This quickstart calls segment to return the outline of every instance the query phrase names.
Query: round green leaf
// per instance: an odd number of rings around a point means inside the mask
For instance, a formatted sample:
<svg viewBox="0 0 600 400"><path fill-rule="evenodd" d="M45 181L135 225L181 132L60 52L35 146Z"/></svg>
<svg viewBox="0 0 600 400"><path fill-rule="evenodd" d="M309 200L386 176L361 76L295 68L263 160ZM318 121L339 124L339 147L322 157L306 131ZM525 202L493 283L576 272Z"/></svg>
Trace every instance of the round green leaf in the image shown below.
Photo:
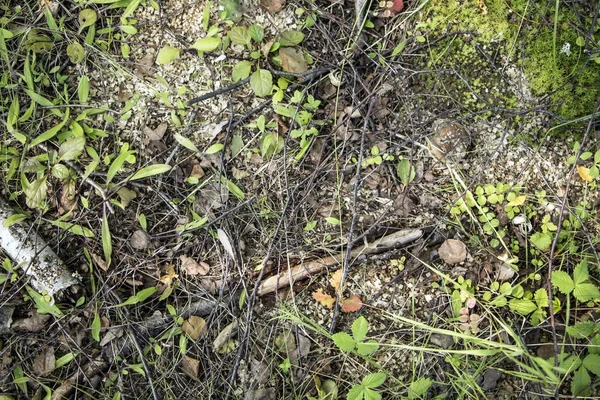
<svg viewBox="0 0 600 400"><path fill-rule="evenodd" d="M96 22L97 18L97 14L94 10L90 9L84 9L79 13L78 20L80 27L79 31L81 32L83 29L92 25Z"/></svg>
<svg viewBox="0 0 600 400"><path fill-rule="evenodd" d="M177 48L167 45L160 50L157 56L157 63L161 65L170 63L179 57L181 50Z"/></svg>
<svg viewBox="0 0 600 400"><path fill-rule="evenodd" d="M290 30L291 31L286 31L282 33L279 39L279 42L281 46L286 47L294 46L302 42L304 38L304 34L302 33L303 32Z"/></svg>
<svg viewBox="0 0 600 400"><path fill-rule="evenodd" d="M221 39L216 37L207 37L198 39L197 39L191 47L201 52L209 52L215 50L221 44Z"/></svg>
<svg viewBox="0 0 600 400"><path fill-rule="evenodd" d="M272 85L272 75L268 70L260 69L253 73L250 79L250 84L252 89L258 97L263 97L267 95L271 92Z"/></svg>
<svg viewBox="0 0 600 400"><path fill-rule="evenodd" d="M83 47L79 42L75 41L67 46L67 55L70 59L70 61L74 64L79 64L82 60L83 62L85 52Z"/></svg>

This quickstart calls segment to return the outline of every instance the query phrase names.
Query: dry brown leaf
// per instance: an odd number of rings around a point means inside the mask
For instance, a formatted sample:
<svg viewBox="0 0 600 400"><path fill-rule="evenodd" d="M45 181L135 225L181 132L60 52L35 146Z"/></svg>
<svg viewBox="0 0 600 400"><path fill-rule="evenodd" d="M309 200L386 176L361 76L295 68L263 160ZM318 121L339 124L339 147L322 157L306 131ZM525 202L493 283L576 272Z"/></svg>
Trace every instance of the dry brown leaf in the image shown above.
<svg viewBox="0 0 600 400"><path fill-rule="evenodd" d="M288 72L295 73L303 73L308 70L308 66L305 59L303 53L299 49L292 47L283 47L279 49L279 55L281 63L283 70Z"/></svg>
<svg viewBox="0 0 600 400"><path fill-rule="evenodd" d="M22 319L18 319L13 322L12 327L15 331L20 332L39 332L45 329L46 322L50 319L50 315L43 315L38 313L37 311L33 310L31 313L31 317Z"/></svg>
<svg viewBox="0 0 600 400"><path fill-rule="evenodd" d="M268 12L273 14L278 12L285 6L286 2L286 0L260 0L260 3Z"/></svg>
<svg viewBox="0 0 600 400"><path fill-rule="evenodd" d="M205 336L207 332L206 326L206 322L203 318L196 316L191 315L182 325L182 329L191 339L196 340L201 337Z"/></svg>
<svg viewBox="0 0 600 400"><path fill-rule="evenodd" d="M209 266L207 263L203 262L198 263L192 258L185 255L180 256L181 263L181 267L185 272L187 274L192 276L197 275L206 275L209 271Z"/></svg>
<svg viewBox="0 0 600 400"><path fill-rule="evenodd" d="M353 295L348 298L343 300L340 305L343 312L355 312L361 309L363 305L363 304L360 298L357 295Z"/></svg>
<svg viewBox="0 0 600 400"><path fill-rule="evenodd" d="M41 351L35 358L32 366L33 372L39 376L42 376L46 375L54 370L56 365L55 362L54 347L50 346Z"/></svg>
<svg viewBox="0 0 600 400"><path fill-rule="evenodd" d="M164 123L160 123L156 128L152 129L147 126L143 128L143 132L145 136L148 141L157 141L162 140L167 129L168 124Z"/></svg>
<svg viewBox="0 0 600 400"><path fill-rule="evenodd" d="M169 287L172 285L173 279L178 277L178 276L175 272L174 265L172 264L168 264L165 269L166 269L165 274L160 277L159 281Z"/></svg>
<svg viewBox="0 0 600 400"><path fill-rule="evenodd" d="M59 199L58 204L58 214L62 215L70 211L77 211L77 202L76 193L77 195L76 180L69 180L69 182L63 185L61 190Z"/></svg>
<svg viewBox="0 0 600 400"><path fill-rule="evenodd" d="M135 68L140 75L147 75L151 74L151 68L154 62L154 58L153 54L149 53L147 53L144 57L143 56L135 66Z"/></svg>
<svg viewBox="0 0 600 400"><path fill-rule="evenodd" d="M224 248L231 258L233 260L235 260L235 253L232 246L230 239L226 232L221 229L217 229L217 236Z"/></svg>
<svg viewBox="0 0 600 400"><path fill-rule="evenodd" d="M95 264L104 271L107 271L108 267L106 263L101 257L96 254L92 252L90 252L92 258Z"/></svg>
<svg viewBox="0 0 600 400"><path fill-rule="evenodd" d="M342 278L343 274L343 270L341 269L337 269L339 270L335 271L330 280L330 284L333 288L336 293L338 292ZM342 290L342 293L345 289L345 286Z"/></svg>
<svg viewBox="0 0 600 400"><path fill-rule="evenodd" d="M192 169L189 175L189 177L194 178L201 179L205 176L205 172L197 161L196 160L193 164Z"/></svg>
<svg viewBox="0 0 600 400"><path fill-rule="evenodd" d="M446 239L442 244L438 250L438 253L441 259L448 264L454 264L462 262L466 259L467 255L467 250L465 244L459 240L453 239Z"/></svg>
<svg viewBox="0 0 600 400"><path fill-rule="evenodd" d="M199 360L193 358L186 355L185 354L182 360L182 368L184 372L193 378L198 378L200 364Z"/></svg>
<svg viewBox="0 0 600 400"><path fill-rule="evenodd" d="M336 300L335 298L328 294L323 292L323 291L320 287L318 290L312 293L313 298L317 301L322 305L327 307L331 309L333 306Z"/></svg>
<svg viewBox="0 0 600 400"><path fill-rule="evenodd" d="M150 239L147 233L140 229L137 229L133 234L130 240L130 244L132 248L139 250L143 250L147 248L148 247L150 243Z"/></svg>

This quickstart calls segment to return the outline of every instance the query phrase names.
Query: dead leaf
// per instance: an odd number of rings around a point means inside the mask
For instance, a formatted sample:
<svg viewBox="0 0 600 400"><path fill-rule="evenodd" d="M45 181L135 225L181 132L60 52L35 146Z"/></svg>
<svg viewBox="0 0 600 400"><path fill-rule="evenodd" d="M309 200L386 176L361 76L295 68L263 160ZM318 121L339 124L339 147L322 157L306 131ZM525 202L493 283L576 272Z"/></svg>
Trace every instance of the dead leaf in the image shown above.
<svg viewBox="0 0 600 400"><path fill-rule="evenodd" d="M54 347L50 346L41 351L35 358L32 366L33 372L39 376L42 376L46 375L54 370L56 365L55 362Z"/></svg>
<svg viewBox="0 0 600 400"><path fill-rule="evenodd" d="M118 327L113 329L109 329L104 335L101 340L99 344L102 348L108 344L114 340L123 336L124 332L122 327Z"/></svg>
<svg viewBox="0 0 600 400"><path fill-rule="evenodd" d="M459 240L453 239L446 239L442 244L438 250L438 253L441 259L448 264L454 264L462 262L466 259L467 255L467 250L465 244Z"/></svg>
<svg viewBox="0 0 600 400"><path fill-rule="evenodd" d="M159 141L163 138L168 126L166 123L160 123L156 128L152 129L147 126L143 128L143 132L148 142L149 141Z"/></svg>
<svg viewBox="0 0 600 400"><path fill-rule="evenodd" d="M292 47L283 47L279 49L279 55L281 63L283 70L288 72L295 73L303 73L308 70L308 66L305 59L303 53L299 49Z"/></svg>
<svg viewBox="0 0 600 400"><path fill-rule="evenodd" d="M147 54L143 56L135 66L135 68L140 75L147 75L151 74L151 68L154 62L154 58L153 54L149 53L147 53Z"/></svg>
<svg viewBox="0 0 600 400"><path fill-rule="evenodd" d="M325 306L331 309L333 306L336 300L335 298L328 294L323 292L323 289L319 288L318 290L312 293L313 298L323 306Z"/></svg>
<svg viewBox="0 0 600 400"><path fill-rule="evenodd" d="M509 264L502 262L500 262L496 264L496 279L499 281L506 281L512 279L516 272Z"/></svg>
<svg viewBox="0 0 600 400"><path fill-rule="evenodd" d="M12 327L15 331L20 332L39 332L45 329L45 325L48 321L50 319L50 315L43 315L38 313L36 310L32 310L29 318L18 319L13 322Z"/></svg>
<svg viewBox="0 0 600 400"><path fill-rule="evenodd" d="M161 276L159 280L162 283L169 287L172 285L173 279L178 277L178 276L175 272L174 265L172 264L168 264L166 268L165 275Z"/></svg>
<svg viewBox="0 0 600 400"><path fill-rule="evenodd" d="M355 312L361 309L363 305L362 301L360 299L357 295L353 295L348 298L343 300L340 305L343 312Z"/></svg>
<svg viewBox="0 0 600 400"><path fill-rule="evenodd" d="M182 361L182 370L187 374L193 378L198 378L200 364L199 360L193 358L186 355L184 355Z"/></svg>
<svg viewBox="0 0 600 400"><path fill-rule="evenodd" d="M130 244L132 248L139 250L143 250L147 248L149 246L150 242L149 237L147 233L140 229L139 229L135 231L130 239Z"/></svg>
<svg viewBox="0 0 600 400"><path fill-rule="evenodd" d="M90 252L92 258L95 264L104 271L107 271L108 267L106 263L101 257L96 254L92 252Z"/></svg>
<svg viewBox="0 0 600 400"><path fill-rule="evenodd" d="M338 292L343 275L343 270L341 269L337 269L339 270L335 271L330 280L330 284L336 293ZM346 284L342 290L342 293L345 289Z"/></svg>
<svg viewBox="0 0 600 400"><path fill-rule="evenodd" d="M137 193L133 190L129 189L125 187L121 187L117 192L121 200L121 204L123 207L127 207L131 201L137 197Z"/></svg>
<svg viewBox="0 0 600 400"><path fill-rule="evenodd" d="M130 99L133 95L132 94L123 83L118 88L117 95L117 99L120 101L126 101Z"/></svg>
<svg viewBox="0 0 600 400"><path fill-rule="evenodd" d="M257 383L261 385L267 383L270 377L270 370L267 364L256 359L252 358L250 361L250 371L254 379Z"/></svg>
<svg viewBox="0 0 600 400"><path fill-rule="evenodd" d="M62 215L70 211L77 211L77 200L76 196L77 192L75 180L70 180L62 187L58 203L58 214Z"/></svg>
<svg viewBox="0 0 600 400"><path fill-rule="evenodd" d="M249 176L249 173L246 171L235 168L237 167L232 167L232 174L234 178L234 179L239 180L243 179Z"/></svg>
<svg viewBox="0 0 600 400"><path fill-rule="evenodd" d="M228 253L232 260L235 260L235 253L231 244L229 237L226 232L221 229L217 229L217 235L219 240L223 246L227 253Z"/></svg>
<svg viewBox="0 0 600 400"><path fill-rule="evenodd" d="M191 178L201 179L205 176L205 172L204 171L198 162L198 161L194 160L196 161L193 164L192 169L189 176Z"/></svg>
<svg viewBox="0 0 600 400"><path fill-rule="evenodd" d="M224 354L222 351L225 346L230 347L232 341L231 339L237 335L238 322L239 321L235 320L225 327L216 337L213 342L213 349L219 353ZM234 348L236 343L233 343Z"/></svg>
<svg viewBox="0 0 600 400"><path fill-rule="evenodd" d="M187 274L192 276L197 275L206 275L209 271L209 266L207 263L203 262L198 263L192 258L185 255L180 256L181 263L181 267Z"/></svg>
<svg viewBox="0 0 600 400"><path fill-rule="evenodd" d="M260 3L268 12L273 14L278 12L285 6L286 2L286 0L260 0Z"/></svg>
<svg viewBox="0 0 600 400"><path fill-rule="evenodd" d="M587 182L591 182L593 181L593 177L589 174L590 169L583 166L576 166L578 173L582 180L586 181Z"/></svg>
<svg viewBox="0 0 600 400"><path fill-rule="evenodd" d="M202 336L203 338L207 332L206 325L206 321L202 318L197 316L191 315L182 325L182 329L191 339L196 340Z"/></svg>

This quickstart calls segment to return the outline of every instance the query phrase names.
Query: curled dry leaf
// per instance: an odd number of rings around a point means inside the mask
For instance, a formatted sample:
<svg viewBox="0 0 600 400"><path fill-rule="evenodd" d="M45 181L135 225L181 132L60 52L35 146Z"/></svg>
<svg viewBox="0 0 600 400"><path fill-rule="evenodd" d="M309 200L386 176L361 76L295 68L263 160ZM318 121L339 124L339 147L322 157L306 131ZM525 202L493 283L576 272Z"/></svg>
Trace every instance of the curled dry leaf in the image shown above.
<svg viewBox="0 0 600 400"><path fill-rule="evenodd" d="M343 300L341 303L341 307L342 311L347 312L355 312L361 309L363 305L362 301L360 299L357 295L353 295L348 298Z"/></svg>
<svg viewBox="0 0 600 400"><path fill-rule="evenodd" d="M50 346L41 351L35 358L33 362L32 368L34 373L39 376L43 376L46 375L54 370L56 366L56 361L54 353L54 347Z"/></svg>
<svg viewBox="0 0 600 400"><path fill-rule="evenodd" d="M90 252L90 254L95 264L104 271L107 271L108 267L105 261L101 257L96 254L92 252Z"/></svg>
<svg viewBox="0 0 600 400"><path fill-rule="evenodd" d="M149 127L148 126L144 127L143 132L145 136L147 141L157 141L162 140L167 129L167 125L166 123L162 123L157 126L157 127L153 129Z"/></svg>
<svg viewBox="0 0 600 400"><path fill-rule="evenodd" d="M337 269L339 270L335 271L330 280L330 284L336 293L338 292L343 275L343 270L341 269ZM342 290L342 293L345 289L345 286Z"/></svg>
<svg viewBox="0 0 600 400"><path fill-rule="evenodd" d="M441 259L448 264L454 264L462 262L466 259L467 255L467 250L465 244L459 240L453 239L448 239L443 242L438 251L438 253Z"/></svg>
<svg viewBox="0 0 600 400"><path fill-rule="evenodd" d="M141 75L149 75L152 73L151 68L153 66L154 62L154 55L150 53L146 53L148 54L144 55L135 66L136 71Z"/></svg>
<svg viewBox="0 0 600 400"><path fill-rule="evenodd" d="M286 0L260 0L260 3L268 12L273 14L278 12L285 6L286 2Z"/></svg>
<svg viewBox="0 0 600 400"><path fill-rule="evenodd" d="M180 256L181 263L181 267L187 274L192 276L197 275L206 275L209 271L209 266L207 263L203 262L198 263L192 258L185 255Z"/></svg>
<svg viewBox="0 0 600 400"><path fill-rule="evenodd" d="M190 178L202 179L205 175L205 173L203 169L200 165L198 161L194 160L195 161L193 164L191 171L189 175Z"/></svg>
<svg viewBox="0 0 600 400"><path fill-rule="evenodd" d="M184 372L193 378L198 378L200 364L199 360L193 358L186 355L184 355L182 361L182 368Z"/></svg>
<svg viewBox="0 0 600 400"><path fill-rule="evenodd" d="M206 325L206 321L202 318L197 316L191 315L182 325L182 329L191 339L196 340L200 338L205 336L207 332Z"/></svg>
<svg viewBox="0 0 600 400"><path fill-rule="evenodd" d="M323 292L323 289L319 288L317 291L313 292L312 297L322 305L327 307L331 309L333 306L336 300L335 298L328 294Z"/></svg>
<svg viewBox="0 0 600 400"><path fill-rule="evenodd" d="M165 271L166 269L165 274L160 277L159 281L169 287L172 285L173 279L177 278L179 276L175 273L174 264L170 264L166 266Z"/></svg>

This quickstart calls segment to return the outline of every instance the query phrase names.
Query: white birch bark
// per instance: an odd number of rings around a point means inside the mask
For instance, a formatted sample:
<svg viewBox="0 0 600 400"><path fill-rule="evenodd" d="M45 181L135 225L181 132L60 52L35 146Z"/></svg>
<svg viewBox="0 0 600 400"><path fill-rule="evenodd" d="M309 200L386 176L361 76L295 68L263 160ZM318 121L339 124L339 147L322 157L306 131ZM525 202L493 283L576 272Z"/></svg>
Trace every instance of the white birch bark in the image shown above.
<svg viewBox="0 0 600 400"><path fill-rule="evenodd" d="M15 211L0 197L0 244L5 251L16 264L20 265L25 274L31 278L30 283L40 293L46 292L50 296L79 282L79 275L71 273L57 255L37 233L27 224L23 222L16 223L9 227L5 227L5 222Z"/></svg>

